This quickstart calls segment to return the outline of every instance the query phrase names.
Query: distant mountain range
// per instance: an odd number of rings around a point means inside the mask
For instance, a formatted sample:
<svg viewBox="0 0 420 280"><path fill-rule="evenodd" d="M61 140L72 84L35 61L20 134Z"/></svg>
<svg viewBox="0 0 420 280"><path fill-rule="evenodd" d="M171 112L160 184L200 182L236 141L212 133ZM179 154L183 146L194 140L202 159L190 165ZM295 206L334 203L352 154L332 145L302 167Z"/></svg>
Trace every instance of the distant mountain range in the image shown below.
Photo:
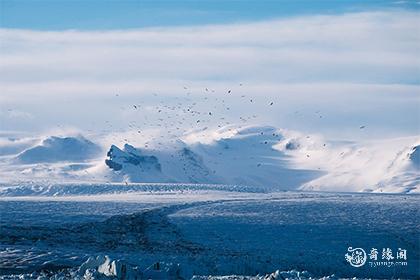
<svg viewBox="0 0 420 280"><path fill-rule="evenodd" d="M267 126L256 126L241 128L231 126L207 133L205 138L200 136L203 132L192 133L170 144L163 143L159 148L136 147L126 143L122 148L112 144L107 152L99 145L81 136L67 137L48 137L39 143L25 148L16 155L3 156L1 162L2 178L9 178L13 181L38 180L98 182L120 182L226 184L233 185L256 186L272 191L287 190L297 190L390 192L419 192L420 145L417 137L410 137L363 143L327 141L320 136L303 134ZM6 151L13 151L10 142ZM22 147L22 140L16 144Z"/></svg>

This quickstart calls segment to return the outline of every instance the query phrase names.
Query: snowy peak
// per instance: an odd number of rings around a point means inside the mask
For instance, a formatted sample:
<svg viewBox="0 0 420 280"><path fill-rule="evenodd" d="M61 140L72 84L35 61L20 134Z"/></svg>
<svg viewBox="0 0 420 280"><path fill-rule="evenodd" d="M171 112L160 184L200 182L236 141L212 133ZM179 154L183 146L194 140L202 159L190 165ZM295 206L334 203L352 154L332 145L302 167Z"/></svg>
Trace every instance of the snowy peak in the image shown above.
<svg viewBox="0 0 420 280"><path fill-rule="evenodd" d="M35 139L25 142L26 148L18 154L6 157L3 166L2 178L9 178L18 173L19 181L28 178L40 180L78 180L106 182L219 184L249 186L275 191L296 189L324 191L417 192L420 184L420 146L418 137L409 137L369 141L360 143L345 141L329 141L320 135L303 133L267 126L237 126L231 125L217 129L208 129L191 132L178 139L158 140L154 137L142 144L138 142L137 147L126 143L123 147L111 144L105 159L100 147L81 136L73 137L62 137L52 136L34 145Z"/></svg>
<svg viewBox="0 0 420 280"><path fill-rule="evenodd" d="M123 150L119 149L119 148L113 144L107 154L107 158L105 162L107 166L116 171L122 170L124 167L128 167L135 168L142 172L149 171L161 171L161 165L157 157L153 156L142 155L140 150L135 148L129 144L125 144Z"/></svg>
<svg viewBox="0 0 420 280"><path fill-rule="evenodd" d="M288 166L288 157L282 152L272 147L285 137L278 130L272 127L256 127L237 128L231 127L215 131L206 131L207 135L192 135L186 142L178 141L175 147L156 150L137 148L126 144L122 150L114 145L110 148L106 162L113 179L117 181L123 179L133 182L163 182L186 183L209 183L254 186L282 189L293 189L310 180L315 178L318 172L310 170L297 170Z"/></svg>
<svg viewBox="0 0 420 280"><path fill-rule="evenodd" d="M94 158L100 154L101 148L92 142L82 136L72 137L62 137L52 136L43 140L41 144L35 146L25 150L18 155L17 154L16 160L21 163L50 163L64 161L83 161Z"/></svg>
<svg viewBox="0 0 420 280"><path fill-rule="evenodd" d="M133 182L163 182L204 183L217 182L211 175L211 172L204 163L202 157L191 150L183 142L180 148L156 151L145 150L140 148L136 148L131 145L125 144L122 150L113 144L107 154L107 158L104 162L109 168L117 181L123 179Z"/></svg>

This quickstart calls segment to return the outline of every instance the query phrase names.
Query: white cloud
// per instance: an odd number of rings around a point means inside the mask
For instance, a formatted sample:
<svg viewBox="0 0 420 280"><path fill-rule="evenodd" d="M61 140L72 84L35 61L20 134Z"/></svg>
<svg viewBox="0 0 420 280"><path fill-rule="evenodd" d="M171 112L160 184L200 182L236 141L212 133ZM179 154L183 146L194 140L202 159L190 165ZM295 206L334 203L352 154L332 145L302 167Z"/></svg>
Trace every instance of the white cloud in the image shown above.
<svg viewBox="0 0 420 280"><path fill-rule="evenodd" d="M1 29L2 53L0 64L2 84L8 88L26 84L42 84L59 81L82 85L86 83L119 82L141 83L152 80L164 81L169 80L220 80L229 81L233 80L291 82L335 81L381 83L418 81L420 62L418 51L420 44L418 12L379 12L324 16L312 16L257 23L183 28L165 28L96 32L67 31L45 32Z"/></svg>
<svg viewBox="0 0 420 280"><path fill-rule="evenodd" d="M2 117L8 119L31 119L34 117L30 113L18 110L10 109L8 109L4 111L0 111L0 117Z"/></svg>
<svg viewBox="0 0 420 280"><path fill-rule="evenodd" d="M130 97L133 102L154 93L178 96L185 95L184 84L192 92L201 92L206 87L215 89L217 94L224 94L227 88L234 88L233 95L242 94L272 98L277 96L281 100L283 113L289 114L292 106L325 106L325 100L329 99L331 107L343 109L353 115L371 107L376 113L380 109L388 115L397 114L406 110L411 117L415 113L405 105L418 101L419 92L420 57L419 12L391 11L309 16L253 23L190 27L175 27L112 31L39 31L0 29L0 103L16 105L34 116L34 121L49 123L53 117L70 126L91 122L93 127L97 127L98 118L103 118L103 112L94 115L100 101L98 97L109 98L118 93ZM265 114L268 121L288 121L288 124L274 124L283 127L291 123L289 119L277 112L269 112L260 108L258 113ZM125 114L118 115L108 101L106 109L116 118L125 118ZM7 129L22 129L27 123L8 124ZM78 120L68 124L58 114ZM394 112L390 99L395 99L399 112ZM40 106L49 107L48 113L43 111ZM414 126L412 121L408 120L410 129ZM238 89L238 83L243 83L244 87ZM247 107L239 106L237 111Z"/></svg>

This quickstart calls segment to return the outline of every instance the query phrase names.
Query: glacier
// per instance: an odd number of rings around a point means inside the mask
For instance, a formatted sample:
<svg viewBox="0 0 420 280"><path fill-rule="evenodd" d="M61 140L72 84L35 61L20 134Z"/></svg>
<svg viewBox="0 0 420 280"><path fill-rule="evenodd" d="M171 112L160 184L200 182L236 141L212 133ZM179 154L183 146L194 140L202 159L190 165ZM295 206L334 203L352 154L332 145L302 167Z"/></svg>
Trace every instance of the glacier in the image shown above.
<svg viewBox="0 0 420 280"><path fill-rule="evenodd" d="M282 279L282 275L290 279L361 278L389 279L395 276L407 279L418 277L419 248L418 195L357 193L301 192L292 191L276 192L248 192L244 189L232 190L212 189L210 185L195 189L184 189L180 186L162 184L160 188L90 195L75 195L64 190L60 193L45 193L41 195L10 196L5 193L0 194L0 279L64 279L69 275L78 275L87 279L130 279L127 275L139 275L154 267L155 279L223 279L229 275L230 279L263 279L278 270L277 279ZM345 254L351 246L366 248L392 248L395 252L399 247L407 250L407 266L373 268L368 264L360 268L353 267L345 261Z"/></svg>

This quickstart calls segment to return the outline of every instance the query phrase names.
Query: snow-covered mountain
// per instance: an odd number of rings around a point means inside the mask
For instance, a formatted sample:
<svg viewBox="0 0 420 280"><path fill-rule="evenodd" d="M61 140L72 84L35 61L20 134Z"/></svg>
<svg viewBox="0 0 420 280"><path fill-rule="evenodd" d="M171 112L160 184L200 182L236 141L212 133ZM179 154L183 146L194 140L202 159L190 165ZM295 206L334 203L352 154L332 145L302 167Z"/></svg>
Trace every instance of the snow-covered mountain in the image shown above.
<svg viewBox="0 0 420 280"><path fill-rule="evenodd" d="M126 177L131 181L148 181L153 182L162 181L166 181L163 177L161 165L157 157L152 155L151 156L145 155L142 153L141 149L137 149L127 143L122 150L113 144L110 149L107 153L107 158L104 163L114 172L116 172Z"/></svg>
<svg viewBox="0 0 420 280"><path fill-rule="evenodd" d="M401 151L389 167L387 176L382 180L376 184L376 188L383 192L391 192L395 190L408 191L413 190L417 192L420 185L420 145L415 145L417 146L407 148Z"/></svg>
<svg viewBox="0 0 420 280"><path fill-rule="evenodd" d="M330 191L417 192L420 184L419 167L419 145L413 144L419 141L416 137L411 137L363 143L328 141L317 135L305 135L297 132L282 130L267 126L254 126L242 128L228 127L213 131L192 133L177 142L176 147L154 150L135 148L127 144L121 152L116 146L111 147L107 164L121 166L120 170L113 169L113 173L118 173L117 181L123 178L131 182L175 182L233 184L266 187L272 190L288 190L293 189ZM110 156L118 151L122 156ZM148 167L151 163L155 168Z"/></svg>
<svg viewBox="0 0 420 280"><path fill-rule="evenodd" d="M222 179L216 176L214 171L210 170L206 165L201 156L196 153L182 141L178 141L175 146L169 147L163 150L151 150L140 148L135 148L127 143L121 150L113 144L107 154L106 164L112 172L110 176L115 181L125 180L131 182L152 182L191 183L221 183Z"/></svg>
<svg viewBox="0 0 420 280"><path fill-rule="evenodd" d="M402 138L371 142L360 144L334 145L321 154L317 151L313 151L314 162L303 164L302 161L297 161L304 166L313 166L318 162L319 167L328 172L325 175L304 184L300 189L307 190L349 191L364 192L419 192L420 180L420 169L418 152L419 148L418 141L418 137Z"/></svg>
<svg viewBox="0 0 420 280"><path fill-rule="evenodd" d="M64 161L84 161L92 158L98 155L101 151L100 147L82 136L72 137L63 137L51 136L42 141L39 145L29 148L20 153L16 156L16 160L21 163L41 163L46 162L50 163Z"/></svg>
<svg viewBox="0 0 420 280"><path fill-rule="evenodd" d="M178 139L158 142L149 140L147 145L126 143L122 147L111 143L108 147L91 142L82 136L70 137L49 137L34 146L30 146L16 155L0 158L1 178L12 178L16 181L37 180L65 182L134 183L189 183L252 186L267 190L295 190L393 192L419 192L420 145L418 137L409 137L360 143L337 141L329 141L318 135L308 135L293 131L283 130L268 126L229 126L214 130L208 129L191 132Z"/></svg>
<svg viewBox="0 0 420 280"><path fill-rule="evenodd" d="M208 138L204 141L191 142L191 134L184 141L178 140L175 146L158 151L136 148L126 143L122 150L115 146L111 146L106 161L107 166L115 173L131 182L151 182L204 183L231 184L260 186L275 189L294 189L300 186L301 184L317 177L320 172L312 170L295 169L288 166L288 157L281 151L277 150L272 147L285 137L278 130L272 127L250 127L242 129L223 129L214 133L211 139Z"/></svg>

